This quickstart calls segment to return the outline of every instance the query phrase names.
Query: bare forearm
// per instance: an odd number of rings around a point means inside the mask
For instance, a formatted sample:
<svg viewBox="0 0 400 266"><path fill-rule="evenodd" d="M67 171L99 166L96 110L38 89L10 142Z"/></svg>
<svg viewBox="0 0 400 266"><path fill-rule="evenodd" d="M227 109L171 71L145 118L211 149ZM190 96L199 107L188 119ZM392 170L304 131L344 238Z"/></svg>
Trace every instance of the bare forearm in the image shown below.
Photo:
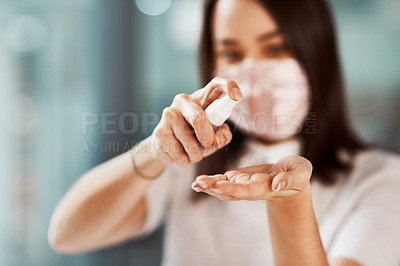
<svg viewBox="0 0 400 266"><path fill-rule="evenodd" d="M52 217L49 230L49 240L54 246L59 248L68 252L72 252L90 248L93 244L103 241L105 237L109 235L134 208L149 187L153 181L140 178L132 168L131 157L131 152L127 152L108 161L92 169L79 179L63 198L57 207ZM150 175L160 172L166 166L155 159L154 154L143 149L140 153L136 155L138 167Z"/></svg>
<svg viewBox="0 0 400 266"><path fill-rule="evenodd" d="M270 201L267 201L267 205L268 217L274 256L275 265L306 265L311 266L316 265L320 266L325 265L329 265L322 245L312 204L311 189L310 184L308 187L301 192L287 199Z"/></svg>

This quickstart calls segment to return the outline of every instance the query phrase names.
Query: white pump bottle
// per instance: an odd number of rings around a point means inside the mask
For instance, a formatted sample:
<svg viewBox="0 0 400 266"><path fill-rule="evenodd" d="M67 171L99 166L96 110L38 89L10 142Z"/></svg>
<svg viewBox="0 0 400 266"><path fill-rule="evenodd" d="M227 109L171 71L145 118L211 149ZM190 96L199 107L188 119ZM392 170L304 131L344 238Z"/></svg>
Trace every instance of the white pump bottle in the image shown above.
<svg viewBox="0 0 400 266"><path fill-rule="evenodd" d="M230 116L233 109L239 101L236 101L232 99L227 95L223 97L212 102L205 110L205 112L210 123L217 127L221 126L229 117Z"/></svg>

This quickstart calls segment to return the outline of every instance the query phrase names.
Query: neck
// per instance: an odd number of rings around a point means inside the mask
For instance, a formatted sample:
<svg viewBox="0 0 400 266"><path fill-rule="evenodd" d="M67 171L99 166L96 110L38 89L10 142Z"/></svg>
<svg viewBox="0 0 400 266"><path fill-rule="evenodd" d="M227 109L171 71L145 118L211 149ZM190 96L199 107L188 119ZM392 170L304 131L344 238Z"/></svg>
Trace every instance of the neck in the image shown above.
<svg viewBox="0 0 400 266"><path fill-rule="evenodd" d="M291 140L295 139L297 136L298 135L291 136L286 138L280 139L267 138L254 135L249 135L250 138L260 142L264 144L265 145L273 145L278 144Z"/></svg>

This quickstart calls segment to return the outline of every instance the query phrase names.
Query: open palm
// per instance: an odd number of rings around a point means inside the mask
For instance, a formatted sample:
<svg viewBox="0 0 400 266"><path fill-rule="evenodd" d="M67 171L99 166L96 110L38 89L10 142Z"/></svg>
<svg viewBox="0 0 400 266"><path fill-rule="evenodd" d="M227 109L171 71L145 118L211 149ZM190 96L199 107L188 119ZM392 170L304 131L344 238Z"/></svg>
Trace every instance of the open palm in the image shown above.
<svg viewBox="0 0 400 266"><path fill-rule="evenodd" d="M299 156L287 156L278 161L276 164L265 164L236 169L228 171L223 174L211 175L199 175L192 184L192 189L198 192L204 192L217 197L224 201L245 200L267 200L294 195L306 188L310 181L312 170L312 165L306 158Z"/></svg>

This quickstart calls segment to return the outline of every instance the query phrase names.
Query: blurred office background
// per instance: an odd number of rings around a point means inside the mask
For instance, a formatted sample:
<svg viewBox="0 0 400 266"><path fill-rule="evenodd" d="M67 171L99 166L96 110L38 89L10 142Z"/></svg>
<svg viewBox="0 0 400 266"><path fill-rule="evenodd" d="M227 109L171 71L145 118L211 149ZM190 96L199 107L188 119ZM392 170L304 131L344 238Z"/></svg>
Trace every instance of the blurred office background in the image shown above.
<svg viewBox="0 0 400 266"><path fill-rule="evenodd" d="M77 256L60 255L51 250L47 242L47 228L51 214L57 203L72 184L90 168L124 151L133 143L149 135L160 117L162 109L171 103L175 94L182 92L190 93L199 88L197 72L196 51L201 19L201 0L0 0L0 192L0 265L158 265L160 261L162 228L144 241L127 243L105 250ZM381 147L400 153L400 128L398 115L400 110L400 0L332 0L338 26L342 58L344 65L352 120L359 134L366 140L374 142Z"/></svg>

